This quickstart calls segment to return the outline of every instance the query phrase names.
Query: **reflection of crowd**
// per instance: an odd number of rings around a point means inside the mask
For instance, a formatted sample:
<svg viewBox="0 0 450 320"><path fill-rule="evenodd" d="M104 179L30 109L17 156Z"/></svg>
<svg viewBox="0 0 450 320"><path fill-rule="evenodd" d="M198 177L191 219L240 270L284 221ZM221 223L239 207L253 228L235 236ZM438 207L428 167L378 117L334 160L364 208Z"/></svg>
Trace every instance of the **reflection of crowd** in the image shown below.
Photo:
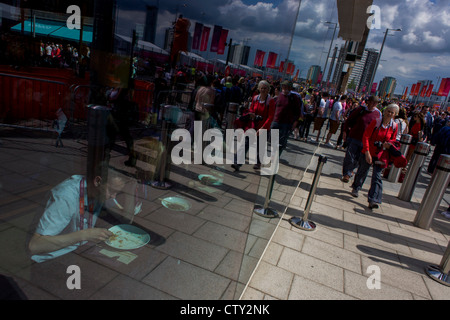
<svg viewBox="0 0 450 320"><path fill-rule="evenodd" d="M266 80L256 77L231 77L218 74L210 75L200 73L197 77L196 88L192 97L201 98L206 91L215 96L209 98L207 104L213 104L215 109L222 114L224 110L217 97L223 93L225 97L225 104L232 102L230 98L231 88L236 87L240 93L238 101L241 115L234 127L246 129L258 127L256 122L265 123L269 118L272 122L268 128L279 129L281 151L288 147L288 137L305 142L315 143L324 142L326 146L345 151L343 166L342 181L346 183L354 178L352 195L356 197L371 167L373 168L371 191L368 200L370 209L377 209L382 200L382 173L392 166L403 168L404 175L411 161L415 146L418 142L425 142L433 145L439 154L449 149L448 127L450 118L448 112L432 110L427 106L410 105L407 101L383 100L375 96L352 95L332 95L320 89L303 84L293 87L292 83ZM411 134L413 141L406 156L400 153L400 139L403 134ZM266 85L270 94L267 99L272 99L275 103L275 110L262 110L261 95L266 93ZM428 172L433 173L438 156L434 156ZM307 139L314 122L313 133L317 132L316 139ZM334 134L338 135L338 145L333 145L330 140ZM258 103L259 116L256 120L252 111ZM204 114L203 104L197 104L197 112ZM217 122L220 127L222 117L218 115ZM234 164L233 168L239 171L240 165ZM261 165L255 165L253 169L259 169ZM358 170L358 178L353 177ZM379 147L372 146L377 142ZM216 113L207 111L212 115Z"/></svg>
<svg viewBox="0 0 450 320"><path fill-rule="evenodd" d="M420 142L427 142L441 150L448 146L448 140L442 142L442 131L448 124L450 114L421 105L415 105L406 101L384 100L361 93L354 93L346 95L337 95L320 87L302 83L298 84L284 83L280 80L264 79L260 76L238 75L226 75L220 71L209 72L186 65L178 65L173 70L169 63L159 64L148 59L146 65L150 68L138 70L138 76L154 82L153 102L152 113L159 113L161 106L169 103L186 104L187 109L196 113L196 120L210 118L210 123L222 128L226 127L257 128L259 124L272 119L268 127L280 129L282 150L288 147L287 141L292 132L294 139L304 142L317 143L324 142L328 146L347 152L343 161L342 181L346 183L352 179L361 161L365 161L365 156L361 156L364 145L362 139L366 129L376 117L382 118L385 109L394 102L399 108L392 120L397 124L396 139L397 143L403 134L411 134L413 141L405 157L408 163L412 160L415 145ZM70 44L40 42L40 57L38 65L57 68L88 69L90 57L89 47L83 47L81 52ZM231 102L238 105L238 121L233 124L227 123L226 113ZM268 100L273 100L275 104L274 114L263 112L263 104L266 92L262 90L268 89ZM17 58L26 56L26 50L9 41L12 45L8 50L15 52ZM167 98L172 90L177 92L175 100L169 102ZM247 121L245 115L254 113L255 109L262 119L251 116ZM333 135L338 135L336 147L330 142ZM186 99L181 99L182 94L190 95L190 102L186 103ZM314 138L310 138L310 133L314 134Z"/></svg>
<svg viewBox="0 0 450 320"><path fill-rule="evenodd" d="M49 42L45 43L41 41L40 46L40 60L39 62L40 66L51 67L67 68L71 68L77 71L80 65L87 69L89 65L90 55L90 51L89 47L83 47L83 52L80 53L78 49L70 44L63 45L59 43Z"/></svg>
<svg viewBox="0 0 450 320"><path fill-rule="evenodd" d="M188 93L191 101L184 106L195 114L198 121L208 119L218 128L240 128L244 130L279 129L280 152L289 148L288 140L293 139L308 143L320 143L320 137L326 138L325 145L346 151L343 162L342 181L347 184L353 178L351 195L357 198L371 167L372 177L368 198L369 209L377 209L382 200L382 171L390 165L406 167L409 158L398 155L398 142L402 134L410 133L417 142L425 141L437 146L428 171L433 172L437 158L440 154L449 152L450 133L449 124L449 114L445 112L431 111L429 107L419 107L400 101L382 101L376 96L340 95L332 95L321 88L312 87L304 83L295 85L291 82L236 75L232 76L219 73L210 74L187 66L181 66L174 71L158 67L157 73L153 79L155 87L154 113L159 111L159 107L166 103L164 93L172 91ZM92 233L78 232L84 228L76 227L78 220L70 222L73 227L70 236L59 237L59 230L43 231L54 226L45 224L43 219L29 247L34 256L42 261L67 252L87 240L106 240L111 234L103 229L95 229L95 220L89 228ZM79 57L74 47L48 44L41 49L41 61L55 67L73 67ZM71 210L77 214L80 194L86 190L83 177L74 177L70 182L70 188L76 191L71 196ZM115 194L109 197L109 192L122 191L123 183L119 180L116 187L111 178L100 196L100 203L115 199ZM56 213L61 220L68 221L61 204L49 202L45 214ZM226 114L232 104L237 105L237 117L235 123L227 123ZM126 142L131 156L126 165L134 166L136 160L133 147L133 140ZM131 202L129 210L120 213L129 216L135 209L136 202ZM337 146L332 145L330 139L334 134L339 134ZM316 139L308 139L311 128L311 124L315 124L311 132L317 131ZM257 159L254 170L261 170L261 159ZM119 110L125 114L118 113L116 118L124 120L126 111ZM109 96L110 102L118 104L114 97L112 91ZM94 186L99 190L101 179L94 180ZM238 172L241 166L236 161L232 166ZM63 239L60 245L55 246L54 239ZM118 133L126 138L126 134L119 130ZM122 93L126 95L126 90L117 90ZM49 252L58 252L53 257ZM248 149L248 145L244 145L245 153ZM185 102L177 99L181 103Z"/></svg>

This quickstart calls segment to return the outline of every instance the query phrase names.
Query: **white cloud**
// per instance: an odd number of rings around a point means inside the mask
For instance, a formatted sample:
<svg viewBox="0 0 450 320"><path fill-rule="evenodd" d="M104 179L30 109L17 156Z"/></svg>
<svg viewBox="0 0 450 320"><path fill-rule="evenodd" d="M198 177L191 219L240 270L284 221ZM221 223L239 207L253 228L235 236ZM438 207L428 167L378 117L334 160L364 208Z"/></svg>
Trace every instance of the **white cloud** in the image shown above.
<svg viewBox="0 0 450 320"><path fill-rule="evenodd" d="M402 37L405 43L409 44L410 45L415 45L417 42L417 37L413 32L409 32L409 33L405 35Z"/></svg>
<svg viewBox="0 0 450 320"><path fill-rule="evenodd" d="M445 40L441 37L432 35L431 31L425 31L424 33L423 31L424 40L423 40L425 45L429 45L433 47L438 49L443 47L445 44Z"/></svg>

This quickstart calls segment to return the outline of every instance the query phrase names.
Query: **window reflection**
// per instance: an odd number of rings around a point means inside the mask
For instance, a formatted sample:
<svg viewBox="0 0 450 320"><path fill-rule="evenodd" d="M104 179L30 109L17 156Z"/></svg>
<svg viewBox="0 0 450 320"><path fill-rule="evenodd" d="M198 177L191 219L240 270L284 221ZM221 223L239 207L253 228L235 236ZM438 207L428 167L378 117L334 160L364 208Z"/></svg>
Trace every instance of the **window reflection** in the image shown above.
<svg viewBox="0 0 450 320"><path fill-rule="evenodd" d="M173 164L170 152L178 142L170 140L175 129L184 129L194 135L194 120L202 123L202 132L214 128L224 133L226 129L234 129L236 119L248 109L260 80L268 74L249 66L249 46L232 46L232 30L215 25L204 11L189 16L181 3L174 1L144 5L142 1L50 1L10 1L1 2L0 83L0 112L3 154L2 205L0 232L19 241L6 250L6 259L1 259L0 270L60 298L89 298L93 296L130 299L114 289L113 278L118 274L129 276L131 289L134 280L156 289L146 298L219 299L238 298L262 252L254 249L256 242L260 248L265 245L278 222L253 215L253 205L265 203L267 179L251 168L235 172L229 164ZM65 287L66 268L72 264L81 266L83 272L103 275L92 283L93 292L68 292ZM125 250L109 245L118 235L109 229L119 225L130 225L148 238L144 245ZM73 12L65 12L70 5L79 6L81 13L79 29L68 28ZM190 273L218 284L208 291L192 279L182 277ZM272 93L283 75L276 67L270 77ZM190 157L208 145L193 141ZM185 291L177 292L173 281L184 281ZM122 240L128 243L139 241L127 232ZM238 49L241 53L239 61L231 62ZM218 47L214 53L209 50L215 40Z"/></svg>

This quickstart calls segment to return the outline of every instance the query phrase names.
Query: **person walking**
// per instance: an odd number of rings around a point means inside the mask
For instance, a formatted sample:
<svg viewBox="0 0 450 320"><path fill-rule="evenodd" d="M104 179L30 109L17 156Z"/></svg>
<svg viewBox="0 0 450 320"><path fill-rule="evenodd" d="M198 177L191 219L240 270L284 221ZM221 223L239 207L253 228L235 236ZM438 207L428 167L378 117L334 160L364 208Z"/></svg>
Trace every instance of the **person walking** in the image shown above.
<svg viewBox="0 0 450 320"><path fill-rule="evenodd" d="M367 105L363 105L355 109L349 116L344 125L344 130L343 139L347 144L346 154L343 162L342 179L341 179L344 183L348 183L354 171L358 166L362 148L363 148L362 138L365 131L368 126L373 120L382 118L381 111L377 109L377 105L380 101L378 97L372 96L367 99Z"/></svg>
<svg viewBox="0 0 450 320"><path fill-rule="evenodd" d="M271 129L279 129L280 149L279 153L281 156L282 151L286 148L289 135L296 126L301 113L301 106L302 102L298 95L291 93L292 85L289 81L284 81L281 85L281 91L276 101L276 107L275 112L274 119L271 125Z"/></svg>
<svg viewBox="0 0 450 320"><path fill-rule="evenodd" d="M340 100L335 102L330 113L330 125L329 132L328 132L325 144L326 145L330 147L334 147L334 146L330 141L332 135L336 133L339 128L341 115L343 112L343 105L346 101L347 97L348 96L344 95L342 96L341 96Z"/></svg>
<svg viewBox="0 0 450 320"><path fill-rule="evenodd" d="M394 118L398 112L399 108L397 104L390 104L384 109L382 120L374 119L367 127L364 132L362 140L363 146L361 152L364 156L360 158L358 170L355 176L352 186L352 196L358 197L358 192L362 188L371 166L373 167L371 185L368 194L369 209L376 209L382 201L382 170L387 167L389 156L389 148L396 148L393 146L396 141L398 126L394 121Z"/></svg>
<svg viewBox="0 0 450 320"><path fill-rule="evenodd" d="M273 120L275 112L275 100L269 95L270 85L267 81L263 80L259 82L258 87L259 94L253 97L251 104L248 111L239 121L243 130L255 129L257 138L259 139L260 130L270 130L271 124ZM238 172L242 164L238 162L238 154L235 155L235 163L230 166ZM261 167L261 162L259 158L259 151L258 153L257 162L252 169L259 170ZM244 146L245 148L245 155L248 151L250 146L246 139ZM260 143L256 140L256 149L257 151Z"/></svg>
<svg viewBox="0 0 450 320"><path fill-rule="evenodd" d="M317 135L316 140L311 139L310 141L319 143L319 141L321 130L327 118L328 107L330 102L329 99L329 94L326 92L324 92L321 97L320 102L317 108L317 114L314 120L314 128L313 132L317 131Z"/></svg>
<svg viewBox="0 0 450 320"><path fill-rule="evenodd" d="M303 123L301 127L300 128L300 140L306 142L309 136L310 126L312 125L310 124L314 122L314 116L316 105L315 107L317 96L313 95L310 95L309 100L305 100L304 107L304 114Z"/></svg>

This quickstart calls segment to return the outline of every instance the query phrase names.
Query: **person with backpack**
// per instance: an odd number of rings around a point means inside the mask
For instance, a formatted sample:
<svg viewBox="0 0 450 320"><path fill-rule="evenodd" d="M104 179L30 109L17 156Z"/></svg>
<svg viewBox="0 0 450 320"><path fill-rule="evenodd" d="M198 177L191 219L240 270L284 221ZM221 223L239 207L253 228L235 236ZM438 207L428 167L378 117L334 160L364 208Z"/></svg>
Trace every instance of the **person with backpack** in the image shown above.
<svg viewBox="0 0 450 320"><path fill-rule="evenodd" d="M382 170L388 166L390 151L394 151L397 136L398 126L395 122L394 119L399 109L398 105L394 104L390 104L385 109L381 120L377 119L372 120L365 130L362 139L362 148L361 152L363 155L359 161L359 166L352 187L352 196L358 197L358 191L362 188L371 166L373 167L371 185L368 194L369 209L376 209L382 201Z"/></svg>
<svg viewBox="0 0 450 320"><path fill-rule="evenodd" d="M450 154L450 120L447 120L446 125L436 134L435 139L435 146L433 154L428 166L427 171L429 174L433 174L434 172L440 157L443 154Z"/></svg>
<svg viewBox="0 0 450 320"><path fill-rule="evenodd" d="M354 171L358 166L362 148L363 148L362 138L365 130L370 123L377 118L382 119L381 111L376 108L379 101L379 98L375 96L370 96L367 101L367 105L361 106L355 109L349 116L344 125L344 130L343 137L344 143L347 143L347 147L345 157L343 163L342 180L344 183L348 183Z"/></svg>

